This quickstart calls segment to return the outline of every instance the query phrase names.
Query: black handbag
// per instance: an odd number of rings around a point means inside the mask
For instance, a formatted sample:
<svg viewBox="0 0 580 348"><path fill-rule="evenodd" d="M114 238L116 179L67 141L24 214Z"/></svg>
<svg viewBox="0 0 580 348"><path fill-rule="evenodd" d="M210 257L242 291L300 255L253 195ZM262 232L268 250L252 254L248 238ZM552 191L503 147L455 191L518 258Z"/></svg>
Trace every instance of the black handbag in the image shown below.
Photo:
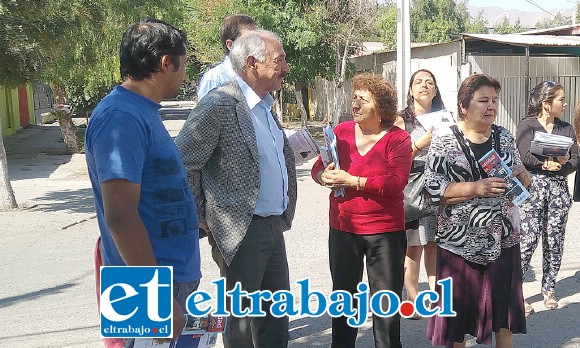
<svg viewBox="0 0 580 348"><path fill-rule="evenodd" d="M434 215L434 209L426 204L423 191L425 182L424 166L413 167L410 174L408 183L403 191L404 195L404 199L405 221L407 222L417 220L427 216Z"/></svg>

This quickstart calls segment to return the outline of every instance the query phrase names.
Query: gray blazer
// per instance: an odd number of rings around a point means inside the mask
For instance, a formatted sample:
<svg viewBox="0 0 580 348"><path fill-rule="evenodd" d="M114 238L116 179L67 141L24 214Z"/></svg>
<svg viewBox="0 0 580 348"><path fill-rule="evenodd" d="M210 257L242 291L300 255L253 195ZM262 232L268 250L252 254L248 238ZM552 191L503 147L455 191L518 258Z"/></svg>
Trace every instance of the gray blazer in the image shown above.
<svg viewBox="0 0 580 348"><path fill-rule="evenodd" d="M227 264L231 263L243 239L250 224L259 193L260 183L259 154L250 109L236 79L231 82L213 90L205 96L191 113L175 141L182 155L190 186L196 198L199 219L206 222ZM284 154L288 175L288 205L282 216L285 224L285 230L289 229L295 213L297 192L296 172L293 154L285 135L284 138ZM278 120L274 118L279 128L283 129Z"/></svg>

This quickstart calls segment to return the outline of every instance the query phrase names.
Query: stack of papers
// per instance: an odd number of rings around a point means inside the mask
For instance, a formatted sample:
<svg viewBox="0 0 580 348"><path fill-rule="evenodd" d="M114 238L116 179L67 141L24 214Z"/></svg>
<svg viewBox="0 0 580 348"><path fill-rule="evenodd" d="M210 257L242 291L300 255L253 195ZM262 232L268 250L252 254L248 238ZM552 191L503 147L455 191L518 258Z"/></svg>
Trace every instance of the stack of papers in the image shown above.
<svg viewBox="0 0 580 348"><path fill-rule="evenodd" d="M186 314L186 325L178 339L170 342L161 342L157 339L149 338L139 338L135 339L134 348L210 348L216 345L218 333L224 333L226 328L227 317L215 316L196 317Z"/></svg>
<svg viewBox="0 0 580 348"><path fill-rule="evenodd" d="M425 130L430 131L428 130L433 129L433 133L440 128L448 128L456 123L452 114L446 110L442 110L440 111L432 112L416 116L417 120Z"/></svg>
<svg viewBox="0 0 580 348"><path fill-rule="evenodd" d="M339 170L340 166L337 147L337 143L335 135L332 126L328 125L328 126L323 128L323 132L325 141L324 153L322 156L324 166L326 167L329 163L334 162L335 169ZM334 197L345 197L345 191L343 188L334 191Z"/></svg>
<svg viewBox="0 0 580 348"><path fill-rule="evenodd" d="M573 144L573 139L565 136L557 135L541 132L535 132L533 141L532 139L530 150L532 154L548 157L549 156L566 156L569 152L570 149Z"/></svg>

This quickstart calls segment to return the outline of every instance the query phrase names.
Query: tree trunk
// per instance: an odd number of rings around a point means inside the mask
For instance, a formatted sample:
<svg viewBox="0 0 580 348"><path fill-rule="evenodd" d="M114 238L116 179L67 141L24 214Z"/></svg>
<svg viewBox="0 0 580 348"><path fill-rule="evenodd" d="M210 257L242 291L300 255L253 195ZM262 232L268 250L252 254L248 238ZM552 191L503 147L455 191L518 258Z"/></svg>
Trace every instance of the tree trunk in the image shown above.
<svg viewBox="0 0 580 348"><path fill-rule="evenodd" d="M308 118L308 115L303 102L302 91L302 84L296 84L294 85L294 89L296 101L297 103L301 118L301 124L304 128L307 124Z"/></svg>
<svg viewBox="0 0 580 348"><path fill-rule="evenodd" d="M59 125L65 145L66 145L67 153L71 154L80 153L82 149L82 142L76 134L76 127L72 119L72 110L68 111L64 110L56 110L55 115L59 122ZM67 98L65 87L61 84L53 83L51 86L53 96L55 100L55 104L66 104Z"/></svg>
<svg viewBox="0 0 580 348"><path fill-rule="evenodd" d="M76 127L72 119L72 114L61 111L56 111L55 114L59 122L59 125L65 145L66 145L67 153L70 154L80 153L82 149L82 143L76 133Z"/></svg>
<svg viewBox="0 0 580 348"><path fill-rule="evenodd" d="M8 172L7 159L4 145L2 136L1 123L0 124L0 211L7 211L18 207L12 187L9 179Z"/></svg>
<svg viewBox="0 0 580 348"><path fill-rule="evenodd" d="M337 74L335 78L334 99L332 118L333 125L335 126L339 123L340 117L342 111L342 107L344 99L344 83L346 79L346 69L348 54L348 47L350 43L350 32L348 37L345 41L343 52L338 54L337 60L340 64L337 70ZM352 27L351 30L352 33Z"/></svg>

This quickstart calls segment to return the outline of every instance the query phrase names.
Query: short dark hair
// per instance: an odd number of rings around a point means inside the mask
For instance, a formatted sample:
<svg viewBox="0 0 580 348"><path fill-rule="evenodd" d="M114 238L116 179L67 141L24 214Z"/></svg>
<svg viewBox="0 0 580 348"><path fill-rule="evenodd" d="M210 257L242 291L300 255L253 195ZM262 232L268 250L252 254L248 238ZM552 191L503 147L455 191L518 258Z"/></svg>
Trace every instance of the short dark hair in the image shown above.
<svg viewBox="0 0 580 348"><path fill-rule="evenodd" d="M227 40L235 41L240 35L241 30L251 26L256 26L255 20L251 17L244 14L234 14L225 18L222 22L219 29L219 35L221 44L226 55L230 52L226 44Z"/></svg>
<svg viewBox="0 0 580 348"><path fill-rule="evenodd" d="M463 119L465 116L461 111L462 107L466 109L468 108L471 102L476 91L485 86L494 88L498 95L501 90L501 85L496 79L491 76L484 74L474 74L466 78L462 83L458 91L457 99L457 103L458 113L459 117Z"/></svg>
<svg viewBox="0 0 580 348"><path fill-rule="evenodd" d="M376 108L381 117L381 125L387 127L392 126L398 116L397 109L397 93L393 86L388 81L382 77L373 75L368 73L364 73L354 77L352 83L352 88L353 92L357 90L370 92L376 106Z"/></svg>
<svg viewBox="0 0 580 348"><path fill-rule="evenodd" d="M559 91L563 90L563 86L558 83L550 81L544 81L535 86L530 93L530 96L527 108L526 117L530 117L533 118L539 116L542 110L543 102L547 102L551 104L556 97Z"/></svg>
<svg viewBox="0 0 580 348"><path fill-rule="evenodd" d="M432 78L436 90L436 94L432 100L431 111L435 112L436 111L444 110L445 108L439 88L437 84L436 78L432 72L426 69L419 69L413 73L410 79L408 88L407 101L407 106L404 111L403 115L406 122L414 122L416 116L414 108L414 98L411 92L411 87L412 89L414 79L417 74L423 72L430 74Z"/></svg>
<svg viewBox="0 0 580 348"><path fill-rule="evenodd" d="M172 63L176 70L179 68L179 57L186 54L187 38L184 32L160 20L148 18L143 19L127 28L122 37L120 48L120 72L123 79L129 77L135 80L142 80L149 77L159 70L161 60L164 55L170 55Z"/></svg>

